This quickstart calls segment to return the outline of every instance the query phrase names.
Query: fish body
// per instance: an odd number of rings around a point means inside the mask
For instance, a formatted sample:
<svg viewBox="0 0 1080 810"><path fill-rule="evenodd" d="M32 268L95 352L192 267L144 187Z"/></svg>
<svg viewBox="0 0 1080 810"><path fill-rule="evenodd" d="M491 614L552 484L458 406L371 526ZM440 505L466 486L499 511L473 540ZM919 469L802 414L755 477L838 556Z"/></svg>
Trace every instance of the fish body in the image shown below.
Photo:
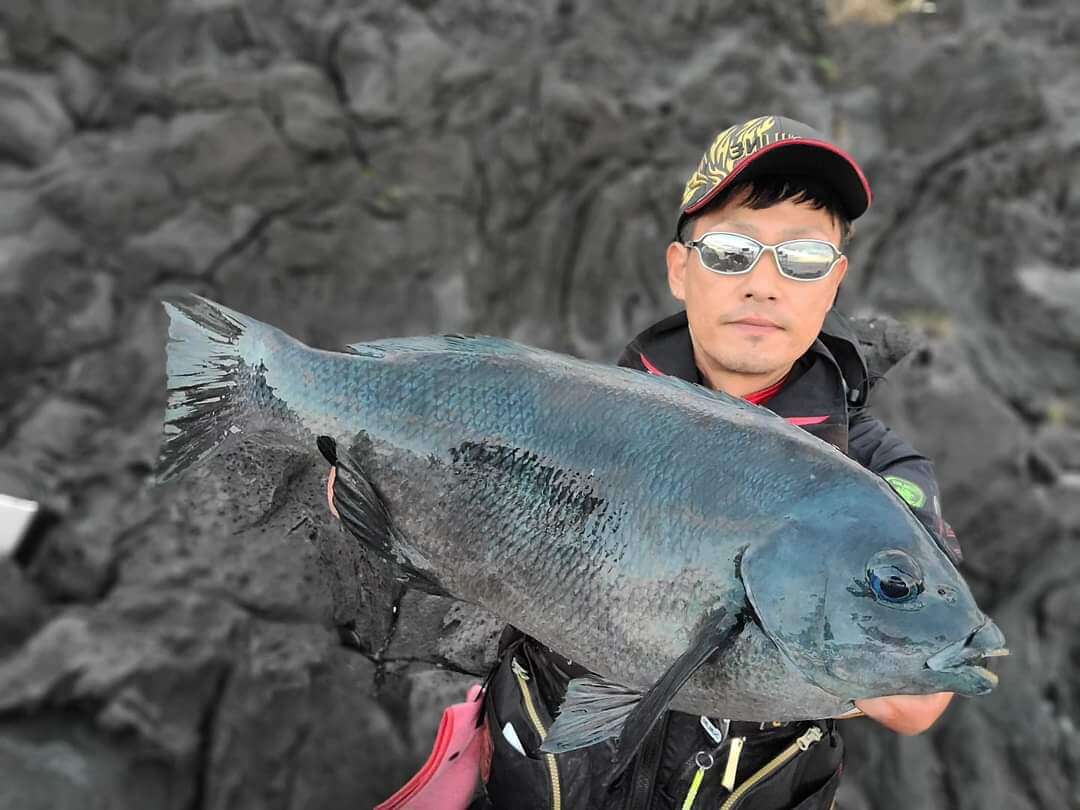
<svg viewBox="0 0 1080 810"><path fill-rule="evenodd" d="M1004 636L982 612L946 554L886 482L837 450L763 408L683 382L589 362L495 338L451 336L378 341L352 345L348 354L313 349L272 327L194 295L170 300L169 399L159 477L163 481L214 452L227 437L241 433L314 451L317 437L328 437L339 462L335 501L347 527L419 583L486 608L614 685L645 694L684 660L663 704L684 711L739 720L797 720L841 715L859 698L904 693L985 693L996 683L981 658L1004 653Z"/></svg>

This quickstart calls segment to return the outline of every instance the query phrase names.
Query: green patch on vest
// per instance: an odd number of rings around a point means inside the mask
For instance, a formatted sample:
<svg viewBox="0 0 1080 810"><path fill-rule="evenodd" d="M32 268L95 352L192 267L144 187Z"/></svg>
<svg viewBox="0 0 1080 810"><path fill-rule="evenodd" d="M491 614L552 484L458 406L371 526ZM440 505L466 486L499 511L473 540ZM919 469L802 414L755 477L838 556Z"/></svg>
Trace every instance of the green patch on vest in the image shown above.
<svg viewBox="0 0 1080 810"><path fill-rule="evenodd" d="M925 505L926 501L926 494L918 485L907 479L897 476L885 476L885 479L909 506L916 509Z"/></svg>

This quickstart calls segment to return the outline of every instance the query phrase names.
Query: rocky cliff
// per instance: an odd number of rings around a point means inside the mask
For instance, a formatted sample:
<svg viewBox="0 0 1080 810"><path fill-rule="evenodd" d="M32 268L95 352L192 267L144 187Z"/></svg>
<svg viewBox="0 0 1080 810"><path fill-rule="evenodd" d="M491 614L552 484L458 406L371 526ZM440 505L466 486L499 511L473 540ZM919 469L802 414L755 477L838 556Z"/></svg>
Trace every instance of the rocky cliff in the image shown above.
<svg viewBox="0 0 1080 810"><path fill-rule="evenodd" d="M393 587L392 577L341 531L322 506L323 464L241 446L174 485L151 486L164 406L164 294L186 288L204 293L328 349L363 338L451 331L494 333L596 359L613 360L630 335L673 307L661 269L683 182L717 129L756 113L781 112L829 132L864 164L877 198L858 226L841 307L854 314L893 316L920 344L878 389L877 410L937 463L947 514L966 550L965 576L1012 646L993 696L956 702L931 733L903 739L863 721L851 721L843 810L1080 808L1080 204L1080 8L1070 0L791 3L774 0L657 3L571 0L352 3L341 0L5 0L0 6L0 492L41 501L59 517L24 558L0 560L0 808L353 808L370 806L402 783L426 756L442 706L459 697L489 661L498 621L474 609Z"/></svg>

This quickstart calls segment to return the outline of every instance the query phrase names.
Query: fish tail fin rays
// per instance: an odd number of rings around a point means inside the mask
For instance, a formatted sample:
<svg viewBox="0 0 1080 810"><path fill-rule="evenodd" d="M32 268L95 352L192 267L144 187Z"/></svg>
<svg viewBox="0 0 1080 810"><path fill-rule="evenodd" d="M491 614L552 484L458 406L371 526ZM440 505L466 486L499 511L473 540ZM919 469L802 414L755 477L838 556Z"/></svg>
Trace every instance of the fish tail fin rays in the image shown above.
<svg viewBox="0 0 1080 810"><path fill-rule="evenodd" d="M540 747L541 752L559 754L585 747L619 736L627 717L642 698L642 693L595 676L585 676L571 680L557 717Z"/></svg>
<svg viewBox="0 0 1080 810"><path fill-rule="evenodd" d="M238 372L243 366L239 345L244 335L254 329L273 329L247 317L193 293L168 298L162 301L169 318L169 340L166 351L168 396L163 432L163 443L155 476L158 483L169 480L215 452L231 435L240 431L243 406Z"/></svg>

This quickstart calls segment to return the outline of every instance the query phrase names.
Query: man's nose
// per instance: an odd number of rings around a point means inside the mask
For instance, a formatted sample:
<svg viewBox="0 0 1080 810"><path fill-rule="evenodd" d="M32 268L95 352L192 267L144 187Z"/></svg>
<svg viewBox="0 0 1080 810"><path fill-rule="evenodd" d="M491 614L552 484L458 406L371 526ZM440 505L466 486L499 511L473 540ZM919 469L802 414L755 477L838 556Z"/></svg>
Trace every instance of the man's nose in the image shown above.
<svg viewBox="0 0 1080 810"><path fill-rule="evenodd" d="M766 250L762 254L752 269L745 277L743 293L746 298L765 300L772 300L777 298L782 278L772 251Z"/></svg>

